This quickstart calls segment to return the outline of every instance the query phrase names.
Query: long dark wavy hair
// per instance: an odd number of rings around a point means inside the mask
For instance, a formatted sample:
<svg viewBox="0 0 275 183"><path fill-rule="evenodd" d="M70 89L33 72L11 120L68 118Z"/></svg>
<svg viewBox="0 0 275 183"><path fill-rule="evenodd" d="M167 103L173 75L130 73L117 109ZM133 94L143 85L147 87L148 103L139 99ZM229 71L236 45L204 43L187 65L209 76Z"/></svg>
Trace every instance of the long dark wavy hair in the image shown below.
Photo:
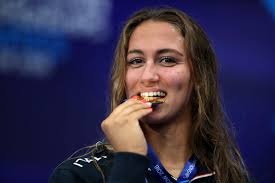
<svg viewBox="0 0 275 183"><path fill-rule="evenodd" d="M217 182L226 183L242 183L248 181L248 173L245 166L238 147L235 140L230 123L226 119L221 103L219 92L218 83L217 59L205 32L202 29L193 19L183 12L176 8L161 8L143 9L135 13L126 23L122 31L116 48L113 66L111 76L111 86L110 105L111 111L119 105L126 97L125 88L126 62L129 40L133 32L139 25L148 20L153 21L165 22L169 23L179 30L184 38L184 42L191 71L191 78L194 85L191 97L192 107L192 117L193 129L191 145L192 151L203 165L209 169L215 171L215 178Z"/></svg>

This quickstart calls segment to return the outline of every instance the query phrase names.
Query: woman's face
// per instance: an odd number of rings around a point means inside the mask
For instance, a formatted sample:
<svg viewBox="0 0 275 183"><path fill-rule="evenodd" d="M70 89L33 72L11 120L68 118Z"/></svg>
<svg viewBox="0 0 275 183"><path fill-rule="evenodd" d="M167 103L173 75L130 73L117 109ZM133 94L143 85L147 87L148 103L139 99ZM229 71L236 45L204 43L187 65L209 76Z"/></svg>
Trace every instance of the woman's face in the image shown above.
<svg viewBox="0 0 275 183"><path fill-rule="evenodd" d="M190 70L186 55L186 51L184 45L184 38L179 31L179 30L169 23L157 21L146 21L141 24L135 29L130 38L127 56L126 88L126 93L128 98L135 95L156 96L165 94L164 101L166 101L155 108L152 112L141 120L151 123L156 123L174 120L183 118L186 113L187 109L190 109L189 99L192 88L190 74Z"/></svg>

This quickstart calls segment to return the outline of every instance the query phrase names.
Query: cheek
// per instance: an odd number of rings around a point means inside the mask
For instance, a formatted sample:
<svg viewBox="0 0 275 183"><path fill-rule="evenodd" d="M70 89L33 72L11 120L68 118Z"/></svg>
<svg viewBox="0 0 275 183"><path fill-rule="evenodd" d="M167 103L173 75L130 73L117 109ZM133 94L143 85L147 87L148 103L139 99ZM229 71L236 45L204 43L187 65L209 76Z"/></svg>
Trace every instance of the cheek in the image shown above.
<svg viewBox="0 0 275 183"><path fill-rule="evenodd" d="M126 73L126 79L125 77L126 83L126 93L127 97L131 96L133 91L134 87L136 84L138 80L138 79L135 74L132 73L134 72L128 71Z"/></svg>
<svg viewBox="0 0 275 183"><path fill-rule="evenodd" d="M174 89L180 91L185 91L186 93L186 89L188 89L190 85L190 74L187 72L170 72L169 80L167 80L167 82L171 87L172 85Z"/></svg>

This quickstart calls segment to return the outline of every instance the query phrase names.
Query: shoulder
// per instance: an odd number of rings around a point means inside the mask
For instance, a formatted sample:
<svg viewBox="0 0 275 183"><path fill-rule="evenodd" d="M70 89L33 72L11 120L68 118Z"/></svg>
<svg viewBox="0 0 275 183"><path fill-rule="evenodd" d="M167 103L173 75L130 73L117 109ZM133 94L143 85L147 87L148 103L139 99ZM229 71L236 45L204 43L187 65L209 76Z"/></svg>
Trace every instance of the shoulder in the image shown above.
<svg viewBox="0 0 275 183"><path fill-rule="evenodd" d="M106 175L107 174L108 174L112 164L113 154L111 153L103 153L105 154L101 154L94 156L88 154L84 156L77 157L66 160L56 167L51 176L49 182L52 183L61 183L65 182L67 183L84 182L82 183L89 182L102 182L102 174Z"/></svg>

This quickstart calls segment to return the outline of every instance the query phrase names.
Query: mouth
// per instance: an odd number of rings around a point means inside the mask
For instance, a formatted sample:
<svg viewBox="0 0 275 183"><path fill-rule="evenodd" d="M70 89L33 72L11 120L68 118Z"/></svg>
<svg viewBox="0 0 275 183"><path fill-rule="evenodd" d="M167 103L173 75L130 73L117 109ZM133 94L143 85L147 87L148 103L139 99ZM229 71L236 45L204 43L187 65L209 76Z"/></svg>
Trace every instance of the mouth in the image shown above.
<svg viewBox="0 0 275 183"><path fill-rule="evenodd" d="M155 91L153 92L142 92L138 93L138 96L141 97L148 102L153 103L163 103L165 100L165 96L166 98L167 93L163 91Z"/></svg>

